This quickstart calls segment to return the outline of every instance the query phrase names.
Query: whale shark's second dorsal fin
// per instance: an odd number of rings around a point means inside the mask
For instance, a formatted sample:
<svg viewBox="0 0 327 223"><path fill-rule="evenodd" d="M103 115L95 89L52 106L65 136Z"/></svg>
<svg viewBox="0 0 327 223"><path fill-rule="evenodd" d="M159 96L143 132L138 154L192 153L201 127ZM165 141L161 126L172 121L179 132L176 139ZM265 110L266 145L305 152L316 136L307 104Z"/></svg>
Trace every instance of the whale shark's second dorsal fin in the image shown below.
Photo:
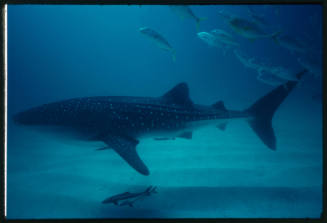
<svg viewBox="0 0 327 223"><path fill-rule="evenodd" d="M192 106L193 104L193 103L189 97L189 91L188 87L186 83L182 82L163 95L162 98L168 103L181 105L188 106Z"/></svg>
<svg viewBox="0 0 327 223"><path fill-rule="evenodd" d="M225 111L227 111L227 110L225 106L223 101L219 101L215 103L212 105L213 108Z"/></svg>

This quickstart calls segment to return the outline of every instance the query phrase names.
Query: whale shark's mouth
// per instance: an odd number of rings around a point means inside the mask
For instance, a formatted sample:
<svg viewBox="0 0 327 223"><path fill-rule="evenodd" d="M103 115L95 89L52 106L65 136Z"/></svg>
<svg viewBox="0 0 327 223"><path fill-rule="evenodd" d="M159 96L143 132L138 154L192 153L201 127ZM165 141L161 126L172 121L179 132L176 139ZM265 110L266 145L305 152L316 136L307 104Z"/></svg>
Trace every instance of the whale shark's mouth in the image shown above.
<svg viewBox="0 0 327 223"><path fill-rule="evenodd" d="M29 110L28 111L20 112L12 116L12 120L13 120L15 124L22 125L34 125L43 124L45 123L40 123L41 119L40 118L40 114L34 113L33 111Z"/></svg>
<svg viewBox="0 0 327 223"><path fill-rule="evenodd" d="M21 113L18 113L14 115L13 114L12 119L16 125L24 125L23 119L22 118Z"/></svg>

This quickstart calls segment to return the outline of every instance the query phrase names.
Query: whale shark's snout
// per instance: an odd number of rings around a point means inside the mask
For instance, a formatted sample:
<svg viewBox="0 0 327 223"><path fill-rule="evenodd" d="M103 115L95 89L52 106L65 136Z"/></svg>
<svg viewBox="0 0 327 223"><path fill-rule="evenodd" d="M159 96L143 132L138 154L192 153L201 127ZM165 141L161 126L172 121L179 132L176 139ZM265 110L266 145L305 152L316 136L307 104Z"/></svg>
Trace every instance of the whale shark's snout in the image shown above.
<svg viewBox="0 0 327 223"><path fill-rule="evenodd" d="M22 115L21 111L20 113L17 113L12 116L12 120L13 120L15 124L20 125L24 124L24 120L22 116Z"/></svg>
<svg viewBox="0 0 327 223"><path fill-rule="evenodd" d="M31 110L27 110L27 111L20 112L15 114L12 116L12 120L13 120L15 124L20 125L35 125L40 124L37 122L40 122L40 116L42 115L37 112Z"/></svg>

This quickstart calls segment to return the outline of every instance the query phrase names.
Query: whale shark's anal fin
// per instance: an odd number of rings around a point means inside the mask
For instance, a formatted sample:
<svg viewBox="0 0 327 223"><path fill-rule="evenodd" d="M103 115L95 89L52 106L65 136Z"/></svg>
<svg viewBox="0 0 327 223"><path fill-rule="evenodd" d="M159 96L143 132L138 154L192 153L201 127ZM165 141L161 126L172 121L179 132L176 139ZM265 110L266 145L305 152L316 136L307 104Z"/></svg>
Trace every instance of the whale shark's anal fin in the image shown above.
<svg viewBox="0 0 327 223"><path fill-rule="evenodd" d="M138 155L136 151L136 147L139 142L139 141L133 138L126 136L108 135L103 140L106 144L119 154L127 163L137 171L142 174L145 175L149 175L149 171L145 164L143 162Z"/></svg>

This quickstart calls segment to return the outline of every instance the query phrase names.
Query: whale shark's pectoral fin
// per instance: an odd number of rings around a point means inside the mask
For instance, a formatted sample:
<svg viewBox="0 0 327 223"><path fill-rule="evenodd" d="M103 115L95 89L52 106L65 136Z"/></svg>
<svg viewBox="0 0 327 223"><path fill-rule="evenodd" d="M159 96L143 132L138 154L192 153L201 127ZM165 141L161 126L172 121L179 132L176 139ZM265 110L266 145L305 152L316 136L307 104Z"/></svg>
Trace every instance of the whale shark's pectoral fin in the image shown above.
<svg viewBox="0 0 327 223"><path fill-rule="evenodd" d="M125 136L108 135L103 141L110 147L115 151L132 167L137 171L142 174L145 175L149 175L149 171L145 164L143 162L138 155L136 151L136 147L139 142L139 141L133 138L126 136Z"/></svg>

